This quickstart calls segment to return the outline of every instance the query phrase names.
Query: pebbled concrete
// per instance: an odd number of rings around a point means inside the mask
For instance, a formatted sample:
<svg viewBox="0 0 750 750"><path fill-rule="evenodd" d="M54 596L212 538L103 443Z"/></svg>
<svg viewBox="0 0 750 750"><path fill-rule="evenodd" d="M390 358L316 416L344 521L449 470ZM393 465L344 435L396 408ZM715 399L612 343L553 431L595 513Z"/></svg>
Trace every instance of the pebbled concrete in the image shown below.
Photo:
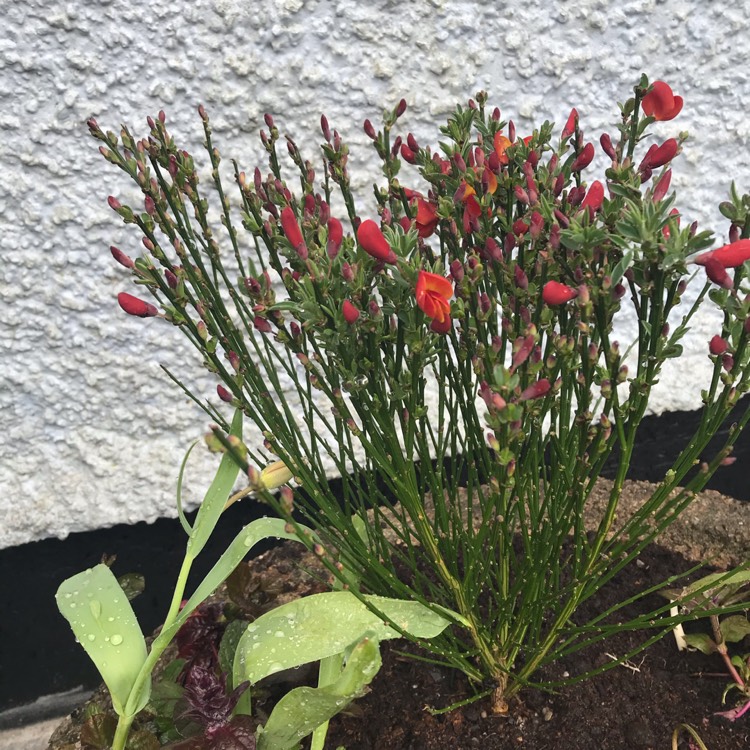
<svg viewBox="0 0 750 750"><path fill-rule="evenodd" d="M750 190L750 133L745 104L750 98L750 79L744 53L748 36L747 3L730 5L689 0L595 0L516 3L469 0L424 0L412 3L305 0L158 0L145 7L120 0L50 4L44 0L6 0L0 38L0 156L0 226L3 262L0 272L0 412L4 416L0 448L0 547L92 528L174 514L173 488L178 464L188 443L203 432L207 419L166 380L157 363L186 362L187 378L201 395L211 395L213 386L183 342L160 322L128 319L115 307L116 292L132 288L106 250L113 243L134 254L138 244L105 206L110 192L131 200L135 192L99 157L83 123L91 115L112 129L122 121L141 127L145 115L165 108L174 133L191 151L199 151L200 127L194 107L202 101L212 115L215 139L225 157L236 156L250 170L260 159L256 135L266 111L308 152L319 141L318 120L322 111L351 144L351 167L363 214L378 171L360 124L404 96L411 105L402 124L422 141L436 143L439 119L482 87L522 131L546 119L562 121L575 104L587 133L594 138L617 122L615 100L623 101L642 71L670 82L687 103L679 120L657 126L663 138L687 129L692 135L674 177L684 215L724 234L727 226L715 210L733 176L741 189ZM667 368L654 402L655 411L695 408L707 369L706 342L716 329L716 317L703 317L680 362ZM194 501L201 496L210 461L197 459L185 490Z"/></svg>

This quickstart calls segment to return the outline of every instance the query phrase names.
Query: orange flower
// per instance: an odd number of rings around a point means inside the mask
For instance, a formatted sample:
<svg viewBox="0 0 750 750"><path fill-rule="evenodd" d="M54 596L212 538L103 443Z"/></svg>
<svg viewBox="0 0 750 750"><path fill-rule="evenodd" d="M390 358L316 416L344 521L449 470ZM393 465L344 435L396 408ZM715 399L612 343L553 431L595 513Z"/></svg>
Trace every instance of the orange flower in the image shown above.
<svg viewBox="0 0 750 750"><path fill-rule="evenodd" d="M433 203L426 201L421 198L417 198L417 210L415 222L419 237L426 238L430 236L435 230L439 222L439 218L437 214L437 208Z"/></svg>
<svg viewBox="0 0 750 750"><path fill-rule="evenodd" d="M662 81L655 81L647 92L642 101L643 112L648 116L652 116L658 121L665 121L670 120L677 116L681 110L683 105L683 98L674 95L670 86L666 83Z"/></svg>
<svg viewBox="0 0 750 750"><path fill-rule="evenodd" d="M509 162L509 156L505 153L508 147L512 145L510 140L499 132L494 135L494 149L501 165L507 165Z"/></svg>
<svg viewBox="0 0 750 750"><path fill-rule="evenodd" d="M453 288L450 280L440 275L420 270L416 287L416 301L421 310L429 317L433 319L432 326L433 330L444 333L450 329L450 299L453 294Z"/></svg>

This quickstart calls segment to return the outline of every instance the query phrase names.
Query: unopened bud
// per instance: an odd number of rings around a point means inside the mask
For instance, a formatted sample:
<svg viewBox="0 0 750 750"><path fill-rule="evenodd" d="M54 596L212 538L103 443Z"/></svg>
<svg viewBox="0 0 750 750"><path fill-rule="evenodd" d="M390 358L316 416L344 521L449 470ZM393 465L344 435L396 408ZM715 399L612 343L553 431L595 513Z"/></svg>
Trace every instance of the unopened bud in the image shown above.
<svg viewBox="0 0 750 750"><path fill-rule="evenodd" d="M130 315L143 318L148 317L153 317L158 315L158 311L155 306L125 292L118 294L118 303L123 311Z"/></svg>
<svg viewBox="0 0 750 750"><path fill-rule="evenodd" d="M133 269L135 265L133 260L118 248L114 246L110 246L110 250L112 255L116 261L126 268Z"/></svg>
<svg viewBox="0 0 750 750"><path fill-rule="evenodd" d="M292 473L283 461L280 460L268 465L260 472L258 480L258 485L261 489L272 490L277 488L289 482L293 477Z"/></svg>
<svg viewBox="0 0 750 750"><path fill-rule="evenodd" d="M223 385L219 384L217 386L217 393L220 399L225 402L230 403L233 401L233 396Z"/></svg>

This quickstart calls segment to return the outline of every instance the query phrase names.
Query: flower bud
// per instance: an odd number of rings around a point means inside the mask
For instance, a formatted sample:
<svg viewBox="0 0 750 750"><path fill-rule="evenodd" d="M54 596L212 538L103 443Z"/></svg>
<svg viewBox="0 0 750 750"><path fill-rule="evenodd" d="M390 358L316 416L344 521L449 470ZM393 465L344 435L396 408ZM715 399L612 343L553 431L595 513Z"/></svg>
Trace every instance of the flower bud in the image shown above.
<svg viewBox="0 0 750 750"><path fill-rule="evenodd" d="M578 296L578 290L567 286L557 281L549 281L544 285L542 295L543 300L546 304L554 306L564 304Z"/></svg>
<svg viewBox="0 0 750 750"><path fill-rule="evenodd" d="M528 278L524 270L520 265L516 264L514 268L514 280L516 285L519 289L524 290L528 289Z"/></svg>
<svg viewBox="0 0 750 750"><path fill-rule="evenodd" d="M400 154L402 159L408 163L412 164L416 164L416 156L415 152L410 149L407 144L402 143L400 147Z"/></svg>
<svg viewBox="0 0 750 750"><path fill-rule="evenodd" d="M668 169L661 177L653 188L652 200L656 203L664 199L668 191L670 185L672 173L671 169Z"/></svg>
<svg viewBox="0 0 750 750"><path fill-rule="evenodd" d="M331 138L331 133L328 121L325 115L322 113L320 122L321 128L322 133L325 140L330 144Z"/></svg>
<svg viewBox="0 0 750 750"><path fill-rule="evenodd" d="M562 131L561 135L562 141L568 138L574 133L578 123L578 115L577 111L574 107L570 113L565 125Z"/></svg>
<svg viewBox="0 0 750 750"><path fill-rule="evenodd" d="M582 209L587 207L591 209L592 213L598 211L602 205L604 197L604 186L599 180L595 180L591 185L580 205Z"/></svg>
<svg viewBox="0 0 750 750"><path fill-rule="evenodd" d="M236 352L230 351L227 356L231 367L232 367L237 374L240 370L240 361L239 357Z"/></svg>
<svg viewBox="0 0 750 750"><path fill-rule="evenodd" d="M362 249L374 258L385 263L396 264L397 258L379 227L374 221L368 219L362 222L357 231L357 239Z"/></svg>
<svg viewBox="0 0 750 750"><path fill-rule="evenodd" d="M294 476L283 461L279 460L265 467L260 473L258 479L258 489L273 490L289 482Z"/></svg>
<svg viewBox="0 0 750 750"><path fill-rule="evenodd" d="M463 279L464 275L464 269L463 265L460 260L456 259L451 262L450 267L450 274L455 282L459 282Z"/></svg>
<svg viewBox="0 0 750 750"><path fill-rule="evenodd" d="M726 289L733 289L733 282L731 277L727 272L723 265L716 259L710 258L705 264L705 269L707 277L714 283Z"/></svg>
<svg viewBox="0 0 750 750"><path fill-rule="evenodd" d="M130 315L143 318L148 317L153 317L158 315L158 311L155 306L127 293L122 292L118 294L118 303L123 311Z"/></svg>
<svg viewBox="0 0 750 750"><path fill-rule="evenodd" d="M604 133L600 138L600 143L603 150L608 157L614 161L616 158L616 151L612 143L611 138L608 133Z"/></svg>
<svg viewBox="0 0 750 750"><path fill-rule="evenodd" d="M255 329L262 333L272 333L272 327L268 320L260 316L255 316L253 322Z"/></svg>
<svg viewBox="0 0 750 750"><path fill-rule="evenodd" d="M727 341L718 335L714 335L710 341L709 346L709 350L711 354L715 356L722 355L727 351L728 345Z"/></svg>
<svg viewBox="0 0 750 750"><path fill-rule="evenodd" d="M233 401L233 396L223 385L219 384L217 386L217 393L220 399L225 402L230 403Z"/></svg>
<svg viewBox="0 0 750 750"><path fill-rule="evenodd" d="M342 305L342 311L344 319L349 325L353 325L360 318L360 312L350 300L346 299Z"/></svg>
<svg viewBox="0 0 750 750"><path fill-rule="evenodd" d="M110 246L110 250L112 255L116 261L126 268L133 269L135 265L134 261L128 256L124 253L118 248L114 246Z"/></svg>
<svg viewBox="0 0 750 750"><path fill-rule="evenodd" d="M519 401L524 401L531 400L542 397L548 393L551 388L551 384L547 378L543 378L524 389L519 396Z"/></svg>
<svg viewBox="0 0 750 750"><path fill-rule="evenodd" d="M306 260L308 256L307 248L295 214L291 206L287 206L281 211L280 222L285 236L302 260Z"/></svg>
<svg viewBox="0 0 750 750"><path fill-rule="evenodd" d="M165 269L164 273L168 286L172 289L177 289L179 281L176 275L169 269Z"/></svg>
<svg viewBox="0 0 750 750"><path fill-rule="evenodd" d="M581 171L590 165L595 155L593 143L587 143L578 155L571 166L571 172Z"/></svg>
<svg viewBox="0 0 750 750"><path fill-rule="evenodd" d="M341 246L343 237L343 227L341 221L334 217L329 217L327 224L328 237L327 242L327 253L329 258L333 259L337 256Z"/></svg>
<svg viewBox="0 0 750 750"><path fill-rule="evenodd" d="M364 130L365 134L373 140L377 140L377 135L375 130L370 120L366 119L364 122Z"/></svg>

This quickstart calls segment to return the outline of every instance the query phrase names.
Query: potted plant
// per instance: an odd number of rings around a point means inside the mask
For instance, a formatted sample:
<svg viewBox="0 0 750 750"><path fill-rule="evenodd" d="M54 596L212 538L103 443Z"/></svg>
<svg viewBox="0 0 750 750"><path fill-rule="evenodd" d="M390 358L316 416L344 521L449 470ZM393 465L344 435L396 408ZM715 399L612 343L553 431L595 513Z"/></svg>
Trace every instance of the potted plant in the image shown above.
<svg viewBox="0 0 750 750"><path fill-rule="evenodd" d="M683 219L669 181L687 135L664 137L684 104L666 83L643 77L620 109L619 123L599 144L609 163L601 179L589 179L596 152L574 108L561 129L548 122L522 137L481 92L440 127L441 143L432 149L395 133L406 102L386 113L382 129L364 125L383 164L384 185L374 187L379 219L360 216L350 186L347 145L323 116L323 174L286 138L298 193L279 153L280 133L270 115L261 134L271 171L232 169L239 194L233 208L206 111L200 107L219 222L215 222L194 160L170 136L164 114L148 119L149 135L138 141L125 126L117 136L88 121L104 157L135 180L143 192L143 207L108 201L124 222L135 226L147 251L135 261L116 247L111 252L155 302L123 292L118 300L125 313L171 323L190 339L217 380L218 403L198 397L172 376L217 424L209 443L248 476L248 487L269 504L289 531L315 553L335 581L397 632L420 643L419 658L461 671L490 715L510 717L528 686L557 688L621 665L684 621L742 611L744 602L719 605L694 588L674 602L631 611L669 579L590 612L589 605L683 513L717 468L727 461L750 412L744 409L716 454L704 458L708 443L746 392L750 369L746 260L750 259L750 199L735 192L720 208L730 222L729 243L715 249L712 235ZM665 360L681 356L681 343L698 308L717 305L724 322L705 346L713 366L699 427L661 483L623 519L617 513L638 429ZM415 602L451 623L428 640L409 633L372 596ZM646 639L601 664L555 674L556 664L603 640L636 630L649 631ZM586 511L604 464L616 452L617 471L593 530L585 527ZM262 432L262 443L241 442L221 410L224 401ZM260 468L292 484L272 495ZM332 466L342 477L341 498L332 494L327 477Z"/></svg>

